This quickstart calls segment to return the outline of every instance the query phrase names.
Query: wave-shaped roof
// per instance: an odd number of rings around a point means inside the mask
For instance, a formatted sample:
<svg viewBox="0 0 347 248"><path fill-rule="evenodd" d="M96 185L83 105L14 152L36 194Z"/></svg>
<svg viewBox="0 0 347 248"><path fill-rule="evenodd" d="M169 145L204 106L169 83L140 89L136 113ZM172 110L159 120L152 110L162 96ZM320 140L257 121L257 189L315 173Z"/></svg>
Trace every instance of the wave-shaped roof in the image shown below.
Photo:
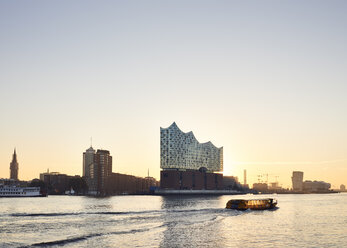
<svg viewBox="0 0 347 248"><path fill-rule="evenodd" d="M167 129L174 128L181 132L183 134L187 136L192 136L192 137L199 145L206 146L211 146L211 145L216 148L219 149L223 148L221 147L219 148L216 146L210 141L202 143L199 142L196 138L193 132L191 131L187 132L183 132L177 125L176 122L174 122L167 128L162 128L161 126L161 129L165 130Z"/></svg>

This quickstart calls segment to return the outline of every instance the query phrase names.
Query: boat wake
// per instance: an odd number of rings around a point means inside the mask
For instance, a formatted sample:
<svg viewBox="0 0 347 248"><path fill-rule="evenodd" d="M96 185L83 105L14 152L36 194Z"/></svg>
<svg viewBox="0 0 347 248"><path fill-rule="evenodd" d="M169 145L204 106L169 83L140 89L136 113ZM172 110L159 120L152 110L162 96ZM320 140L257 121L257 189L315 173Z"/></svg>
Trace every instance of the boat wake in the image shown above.
<svg viewBox="0 0 347 248"><path fill-rule="evenodd" d="M60 245L65 245L73 243L78 242L84 241L91 238L99 237L107 235L116 235L129 234L133 234L141 232L145 232L150 230L154 228L159 228L164 226L162 225L159 226L150 228L137 229L133 229L126 231L120 231L101 233L96 233L80 236L75 237L71 237L64 239L51 241L45 242L35 243L28 246L22 246L19 248L39 247L46 247Z"/></svg>
<svg viewBox="0 0 347 248"><path fill-rule="evenodd" d="M151 214L155 214L176 213L192 213L196 212L199 213L203 212L210 213L221 213L225 211L225 209L217 208L206 208L202 209L178 209L160 210L138 211L129 211L125 212L113 211L91 212L75 212L53 213L16 213L10 214L10 216L15 217L50 217L65 216L86 215L132 215Z"/></svg>

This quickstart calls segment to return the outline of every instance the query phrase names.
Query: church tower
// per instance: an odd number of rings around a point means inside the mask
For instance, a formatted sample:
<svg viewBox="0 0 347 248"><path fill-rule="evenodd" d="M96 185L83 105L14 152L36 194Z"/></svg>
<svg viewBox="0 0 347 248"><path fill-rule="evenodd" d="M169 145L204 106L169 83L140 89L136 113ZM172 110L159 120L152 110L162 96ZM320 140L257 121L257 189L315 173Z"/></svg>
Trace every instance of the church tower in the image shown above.
<svg viewBox="0 0 347 248"><path fill-rule="evenodd" d="M10 179L18 180L18 164L17 160L16 149L14 149L14 152L12 162L10 164Z"/></svg>

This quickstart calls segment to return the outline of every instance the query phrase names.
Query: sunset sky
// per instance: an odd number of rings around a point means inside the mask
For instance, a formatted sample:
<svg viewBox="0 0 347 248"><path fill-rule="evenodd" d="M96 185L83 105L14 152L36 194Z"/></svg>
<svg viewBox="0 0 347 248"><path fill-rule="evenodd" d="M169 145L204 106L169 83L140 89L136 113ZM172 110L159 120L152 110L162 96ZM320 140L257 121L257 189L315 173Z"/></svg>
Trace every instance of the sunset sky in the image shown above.
<svg viewBox="0 0 347 248"><path fill-rule="evenodd" d="M13 149L17 149L20 179L27 180L39 177L39 173L49 170L74 175L82 173L82 154L90 145L90 137L93 137L93 148L110 150L113 160L113 171L146 177L148 168L151 175L159 179L160 169L160 127L167 127L175 121L183 132L192 131L200 142L210 141L218 147L224 146L224 174L237 176L243 182L243 169L247 170L249 184L259 181L257 175L268 174L269 182L277 179L285 187L291 187L291 174L293 170L304 171L304 180L321 180L331 183L334 189L347 182L347 1L117 1L2 1L0 6L0 178L8 178Z"/></svg>

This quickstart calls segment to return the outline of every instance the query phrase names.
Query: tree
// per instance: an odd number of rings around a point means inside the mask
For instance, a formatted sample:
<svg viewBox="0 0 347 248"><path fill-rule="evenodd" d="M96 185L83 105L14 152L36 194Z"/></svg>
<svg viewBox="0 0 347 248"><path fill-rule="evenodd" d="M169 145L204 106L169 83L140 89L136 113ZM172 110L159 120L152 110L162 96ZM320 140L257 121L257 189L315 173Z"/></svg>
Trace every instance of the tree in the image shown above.
<svg viewBox="0 0 347 248"><path fill-rule="evenodd" d="M45 190L46 188L46 184L44 183L45 182L39 179L34 179L30 182L29 187L40 187L41 190Z"/></svg>
<svg viewBox="0 0 347 248"><path fill-rule="evenodd" d="M69 187L73 189L77 194L81 193L85 194L88 189L87 183L83 177L76 176L76 177L71 178L69 182Z"/></svg>

